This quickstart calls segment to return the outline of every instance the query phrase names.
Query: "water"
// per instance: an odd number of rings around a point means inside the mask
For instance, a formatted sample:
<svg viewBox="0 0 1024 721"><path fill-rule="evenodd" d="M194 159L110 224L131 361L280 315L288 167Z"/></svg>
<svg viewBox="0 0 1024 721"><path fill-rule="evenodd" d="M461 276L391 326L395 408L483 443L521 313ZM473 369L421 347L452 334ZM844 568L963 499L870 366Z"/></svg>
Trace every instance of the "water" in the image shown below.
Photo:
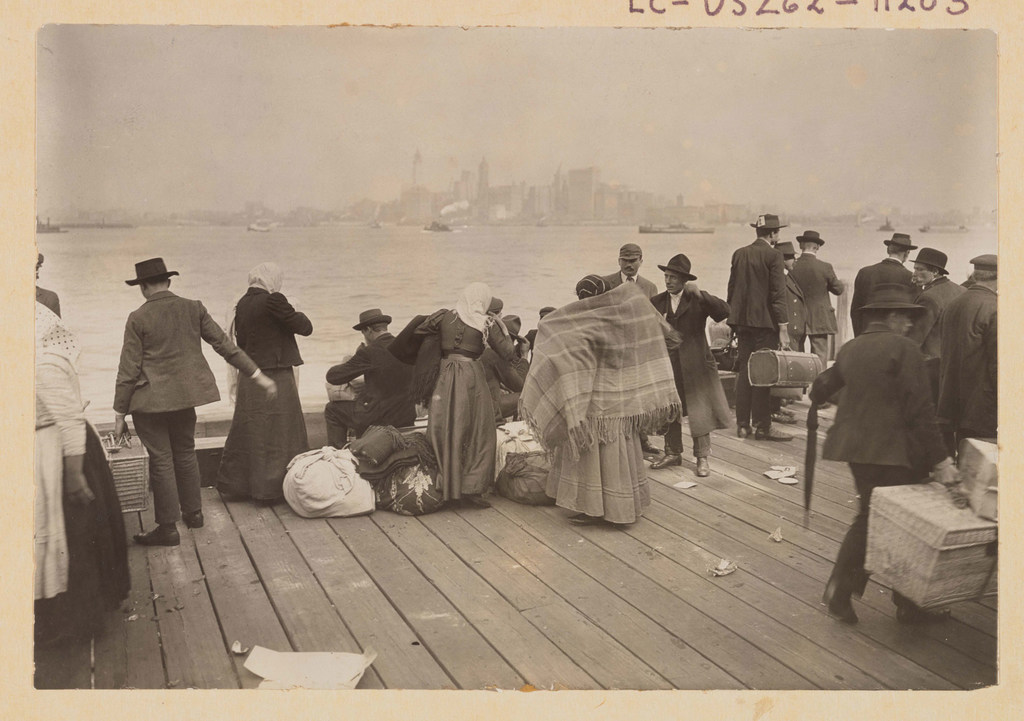
<svg viewBox="0 0 1024 721"><path fill-rule="evenodd" d="M570 303L577 280L587 273L609 274L617 270L617 249L626 242L638 243L646 253L641 273L664 289L663 274L656 268L678 252L687 254L702 289L725 298L731 252L753 239L753 229L740 224L718 227L713 235L639 234L635 226L595 227L572 226L470 227L448 233L428 233L413 227L336 226L312 228L278 228L263 234L232 227L157 227L72 230L65 234L36 236L39 248L46 256L38 284L59 293L64 320L79 336L84 350L79 364L84 398L91 402L86 414L95 422L110 422L114 416L111 406L125 318L144 301L138 289L123 282L134 275L134 262L159 255L181 275L172 279L172 290L181 296L202 300L215 320L226 326L235 302L246 290L248 270L262 261L277 261L286 272L282 293L314 323L313 336L297 339L305 364L299 372L299 393L306 412L319 410L326 401L323 379L328 368L353 351L363 337L352 328L362 310L378 307L394 318L391 329L396 334L411 317L454 305L461 289L472 281L484 281L504 302L505 313L523 317L523 332L535 326L540 307ZM840 278L851 282L859 268L884 258L883 240L891 235L867 227L817 226L826 242L818 256L834 265ZM983 227L959 234L911 234L916 243L938 248L949 255L950 278L959 283L970 273L969 259L980 253L996 252L996 230ZM204 350L218 380L223 400L198 409L202 418L230 417L225 363L204 344ZM803 228L785 228L782 239L791 241Z"/></svg>

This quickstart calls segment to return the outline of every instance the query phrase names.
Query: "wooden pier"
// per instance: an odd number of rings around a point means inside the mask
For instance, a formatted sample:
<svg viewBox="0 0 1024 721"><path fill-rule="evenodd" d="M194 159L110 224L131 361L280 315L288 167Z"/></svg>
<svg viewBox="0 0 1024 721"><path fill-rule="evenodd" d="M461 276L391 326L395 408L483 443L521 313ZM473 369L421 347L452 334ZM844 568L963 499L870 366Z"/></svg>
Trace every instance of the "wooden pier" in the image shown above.
<svg viewBox="0 0 1024 721"><path fill-rule="evenodd" d="M803 519L802 461L806 430L802 424L783 428L798 437L792 444L737 439L731 429L713 434L712 476L696 479L692 465L650 472L653 502L643 519L629 527L573 527L561 508L523 506L492 495L493 509L447 510L415 519L382 512L358 518L311 520L296 516L284 502L271 507L222 500L214 489L204 488L205 528L182 532L182 544L174 548L129 547L133 591L121 610L108 614L105 633L93 643L37 656L37 688L254 688L261 680L242 667L246 656L232 653L233 642L283 651L377 651L359 688L420 689L557 688L590 689L974 689L997 683L996 598L957 604L948 622L919 628L897 624L888 589L873 581L855 607L861 623L851 628L828 617L820 598L842 537L855 514L856 498L847 466L818 460L811 517ZM775 464L798 465L801 485L784 485L761 474ZM152 512L126 514L129 535L152 525ZM725 557L739 566L734 573L716 578L707 571ZM672 486L682 479L699 484L685 491ZM823 411L821 437L834 411ZM796 404L797 417L806 416L806 404ZM781 543L768 537L781 528Z"/></svg>

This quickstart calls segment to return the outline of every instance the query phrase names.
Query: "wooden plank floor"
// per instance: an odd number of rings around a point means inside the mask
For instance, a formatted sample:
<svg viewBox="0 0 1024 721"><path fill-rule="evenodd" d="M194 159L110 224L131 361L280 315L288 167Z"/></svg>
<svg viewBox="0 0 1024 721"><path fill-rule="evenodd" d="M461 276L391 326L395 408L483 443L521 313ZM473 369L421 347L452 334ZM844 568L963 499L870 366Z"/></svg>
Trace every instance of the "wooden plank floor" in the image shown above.
<svg viewBox="0 0 1024 721"><path fill-rule="evenodd" d="M448 510L415 519L382 512L360 518L317 520L299 518L283 503L270 507L223 501L213 489L204 489L205 528L183 532L181 547L148 549L129 544L133 591L122 609L109 615L104 635L89 648L64 649L57 659L37 654L37 687L119 688L253 688L260 682L231 651L232 643L289 651L377 651L377 659L360 684L361 688L450 689L518 688L725 689L972 689L997 683L996 598L955 605L951 621L924 628L897 624L887 588L873 581L855 607L862 622L851 628L829 619L819 597L857 503L847 466L819 460L812 513L804 519L801 485L783 485L761 475L771 464L802 465L806 429L801 424L786 428L798 440L781 445L737 439L730 430L713 434L712 476L695 479L692 466L649 472L653 503L642 520L628 528L572 526L561 508L524 506L496 497L490 510ZM723 557L738 563L735 574L713 578L707 571ZM125 515L129 534L152 525L151 513ZM672 484L685 479L699 484L681 491ZM768 539L780 527L782 543ZM822 432L831 420L823 413Z"/></svg>

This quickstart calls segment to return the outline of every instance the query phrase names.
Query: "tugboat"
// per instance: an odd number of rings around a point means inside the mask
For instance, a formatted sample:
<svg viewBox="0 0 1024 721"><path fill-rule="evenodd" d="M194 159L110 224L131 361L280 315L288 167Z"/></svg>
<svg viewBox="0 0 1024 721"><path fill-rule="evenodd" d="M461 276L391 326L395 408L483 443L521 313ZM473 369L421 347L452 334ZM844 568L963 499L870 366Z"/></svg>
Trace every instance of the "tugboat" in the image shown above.
<svg viewBox="0 0 1024 721"><path fill-rule="evenodd" d="M879 226L878 231L891 232L895 230L891 224L888 217L886 217L884 224Z"/></svg>
<svg viewBox="0 0 1024 721"><path fill-rule="evenodd" d="M424 231L433 232L451 232L452 228L446 224L436 220L424 227Z"/></svg>
<svg viewBox="0 0 1024 721"><path fill-rule="evenodd" d="M269 221L260 220L250 224L247 227L247 231L256 232L261 232L265 233L270 231L272 226Z"/></svg>
<svg viewBox="0 0 1024 721"><path fill-rule="evenodd" d="M969 231L968 227L964 225L941 225L933 226L926 223L925 225L919 228L919 232L926 233L926 232L939 233L965 233Z"/></svg>
<svg viewBox="0 0 1024 721"><path fill-rule="evenodd" d="M44 225L37 216L36 219L36 233L65 233L67 231L56 225L51 225L49 217Z"/></svg>

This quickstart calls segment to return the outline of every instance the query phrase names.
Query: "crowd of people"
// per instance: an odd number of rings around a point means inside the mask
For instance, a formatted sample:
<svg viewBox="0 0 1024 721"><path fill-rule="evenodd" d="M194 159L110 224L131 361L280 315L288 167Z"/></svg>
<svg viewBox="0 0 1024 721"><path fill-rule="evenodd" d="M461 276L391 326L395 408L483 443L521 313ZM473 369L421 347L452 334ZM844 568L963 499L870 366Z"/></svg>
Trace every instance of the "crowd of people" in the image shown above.
<svg viewBox="0 0 1024 721"><path fill-rule="evenodd" d="M838 406L822 456L849 463L860 498L860 510L842 545L824 597L830 614L847 624L857 622L850 598L864 591L866 526L872 490L879 486L952 479L957 444L964 439L997 437L997 257L985 254L971 260L975 271L962 286L949 280L943 251L914 246L904 233L884 240L888 257L856 274L851 309L855 338L833 351L838 325L830 297L846 291L831 265L817 257L826 241L813 229L784 242L779 216L765 213L754 222L755 240L733 252L725 300L701 288L689 257L678 253L661 265L666 291L640 275L643 250L633 242L621 246L617 273L587 275L576 285L577 302L541 309L537 328L520 335L522 324L483 283L470 283L450 307L413 318L396 337L388 331L393 319L377 307L361 312L354 327L364 338L357 351L327 372L327 386L338 392L324 409L328 443L340 449L375 425L408 428L426 410L426 435L438 464L435 486L449 504L485 509L495 478L496 423L521 417L551 456L545 492L579 524L637 522L650 502L646 470L683 466L682 419L686 417L696 476L710 475L711 432L734 425L738 438L769 442L793 440L772 424L785 417L768 387L751 385L746 365L757 349L810 351L831 367L813 382L811 401ZM235 409L215 485L227 496L271 503L281 498L286 466L310 445L294 376L302 360L295 337L311 335L314 325L282 295L283 271L272 262L253 267L227 333L214 321L201 302L176 296L163 258L135 263L135 277L124 281L140 290L145 302L127 316L114 394L114 436L126 434L128 415L148 454L156 527L133 538L146 547L179 545L178 520L191 529L204 526L195 443L196 407L219 400L219 391L201 347L206 342L237 372ZM77 378L78 341L60 320L57 294L37 287L36 346L36 560L37 638L62 638L68 633L67 620L92 618L127 594L124 527L101 443L84 419ZM709 323L725 321L736 339L735 412L731 412L706 332ZM908 623L936 619L897 594L898 617ZM90 621L73 621L72 628L90 632ZM919 250L911 271L904 267L912 250ZM663 450L648 440L663 434Z"/></svg>

